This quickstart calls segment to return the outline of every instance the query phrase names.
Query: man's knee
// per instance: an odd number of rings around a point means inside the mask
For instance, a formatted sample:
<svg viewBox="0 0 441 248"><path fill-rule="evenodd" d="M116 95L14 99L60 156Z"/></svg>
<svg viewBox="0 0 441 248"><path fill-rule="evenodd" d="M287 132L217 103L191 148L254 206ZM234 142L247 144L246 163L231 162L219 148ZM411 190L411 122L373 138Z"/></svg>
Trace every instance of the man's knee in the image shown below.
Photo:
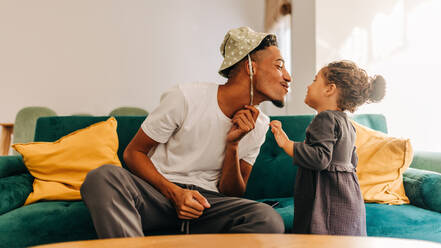
<svg viewBox="0 0 441 248"><path fill-rule="evenodd" d="M255 211L255 217L257 220L257 225L260 225L257 230L258 232L267 233L284 233L285 229L284 222L281 216L270 206L266 204L262 203L259 203L255 205L254 213Z"/></svg>
<svg viewBox="0 0 441 248"><path fill-rule="evenodd" d="M123 168L112 165L104 165L89 172L86 177L80 189L81 194L84 198L86 195L95 191L99 191L104 188L108 185L112 178L118 178L118 175L122 173L121 171Z"/></svg>

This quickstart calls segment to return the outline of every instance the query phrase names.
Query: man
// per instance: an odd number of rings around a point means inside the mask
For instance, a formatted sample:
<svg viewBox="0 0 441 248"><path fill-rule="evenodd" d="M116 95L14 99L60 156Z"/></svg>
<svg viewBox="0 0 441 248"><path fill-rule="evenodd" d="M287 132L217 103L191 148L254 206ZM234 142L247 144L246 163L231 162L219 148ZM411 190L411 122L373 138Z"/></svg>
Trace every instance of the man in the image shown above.
<svg viewBox="0 0 441 248"><path fill-rule="evenodd" d="M130 171L111 165L105 165L89 173L81 189L82 198L90 211L97 234L101 238L139 236L158 231L193 233L222 233L231 232L284 233L284 225L280 215L268 205L237 197L244 194L252 166L264 141L270 119L253 106L267 100L271 101L278 106L283 106L284 100L291 78L285 67L274 35L255 32L246 26L228 31L220 49L225 59L218 72L229 80L223 85L201 83L180 85L171 89L162 96L160 105L146 119L124 152L124 159Z"/></svg>

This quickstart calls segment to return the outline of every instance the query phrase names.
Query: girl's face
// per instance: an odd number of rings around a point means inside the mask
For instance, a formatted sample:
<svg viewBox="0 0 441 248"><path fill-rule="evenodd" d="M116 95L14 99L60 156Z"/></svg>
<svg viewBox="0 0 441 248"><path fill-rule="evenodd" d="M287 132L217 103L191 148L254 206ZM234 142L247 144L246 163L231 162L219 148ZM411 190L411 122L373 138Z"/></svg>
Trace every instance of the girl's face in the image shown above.
<svg viewBox="0 0 441 248"><path fill-rule="evenodd" d="M304 101L307 105L316 110L324 103L324 99L326 98L326 93L328 86L328 85L324 76L324 69L326 68L322 68L317 74L314 79L312 83L307 87L307 93Z"/></svg>

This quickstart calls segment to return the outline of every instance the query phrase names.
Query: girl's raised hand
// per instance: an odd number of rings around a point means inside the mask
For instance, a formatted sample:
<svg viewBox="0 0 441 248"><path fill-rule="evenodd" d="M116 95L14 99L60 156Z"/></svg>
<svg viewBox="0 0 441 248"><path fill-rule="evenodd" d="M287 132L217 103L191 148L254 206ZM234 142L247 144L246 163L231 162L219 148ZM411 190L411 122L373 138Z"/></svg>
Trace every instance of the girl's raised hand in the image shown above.
<svg viewBox="0 0 441 248"><path fill-rule="evenodd" d="M271 130L279 147L283 148L286 153L292 157L293 155L293 150L294 142L290 140L284 131L283 131L281 122L277 120L275 120L270 122L270 124Z"/></svg>

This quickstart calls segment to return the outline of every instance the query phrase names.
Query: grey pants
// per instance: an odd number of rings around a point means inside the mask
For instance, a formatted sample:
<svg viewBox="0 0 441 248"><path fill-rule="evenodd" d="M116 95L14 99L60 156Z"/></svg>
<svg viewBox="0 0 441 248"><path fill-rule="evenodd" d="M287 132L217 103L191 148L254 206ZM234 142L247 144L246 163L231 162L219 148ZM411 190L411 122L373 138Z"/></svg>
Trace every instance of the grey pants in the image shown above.
<svg viewBox="0 0 441 248"><path fill-rule="evenodd" d="M175 208L169 200L148 183L123 168L110 165L105 165L89 172L81 188L81 195L90 212L96 230L99 238L128 237L143 236L153 233L161 232L176 233L284 233L284 223L281 217L276 211L266 204L246 199L235 197L228 197L216 192L206 190L193 185L176 184L182 187L199 191L210 203L211 207L205 210L199 218L185 221L178 218Z"/></svg>

